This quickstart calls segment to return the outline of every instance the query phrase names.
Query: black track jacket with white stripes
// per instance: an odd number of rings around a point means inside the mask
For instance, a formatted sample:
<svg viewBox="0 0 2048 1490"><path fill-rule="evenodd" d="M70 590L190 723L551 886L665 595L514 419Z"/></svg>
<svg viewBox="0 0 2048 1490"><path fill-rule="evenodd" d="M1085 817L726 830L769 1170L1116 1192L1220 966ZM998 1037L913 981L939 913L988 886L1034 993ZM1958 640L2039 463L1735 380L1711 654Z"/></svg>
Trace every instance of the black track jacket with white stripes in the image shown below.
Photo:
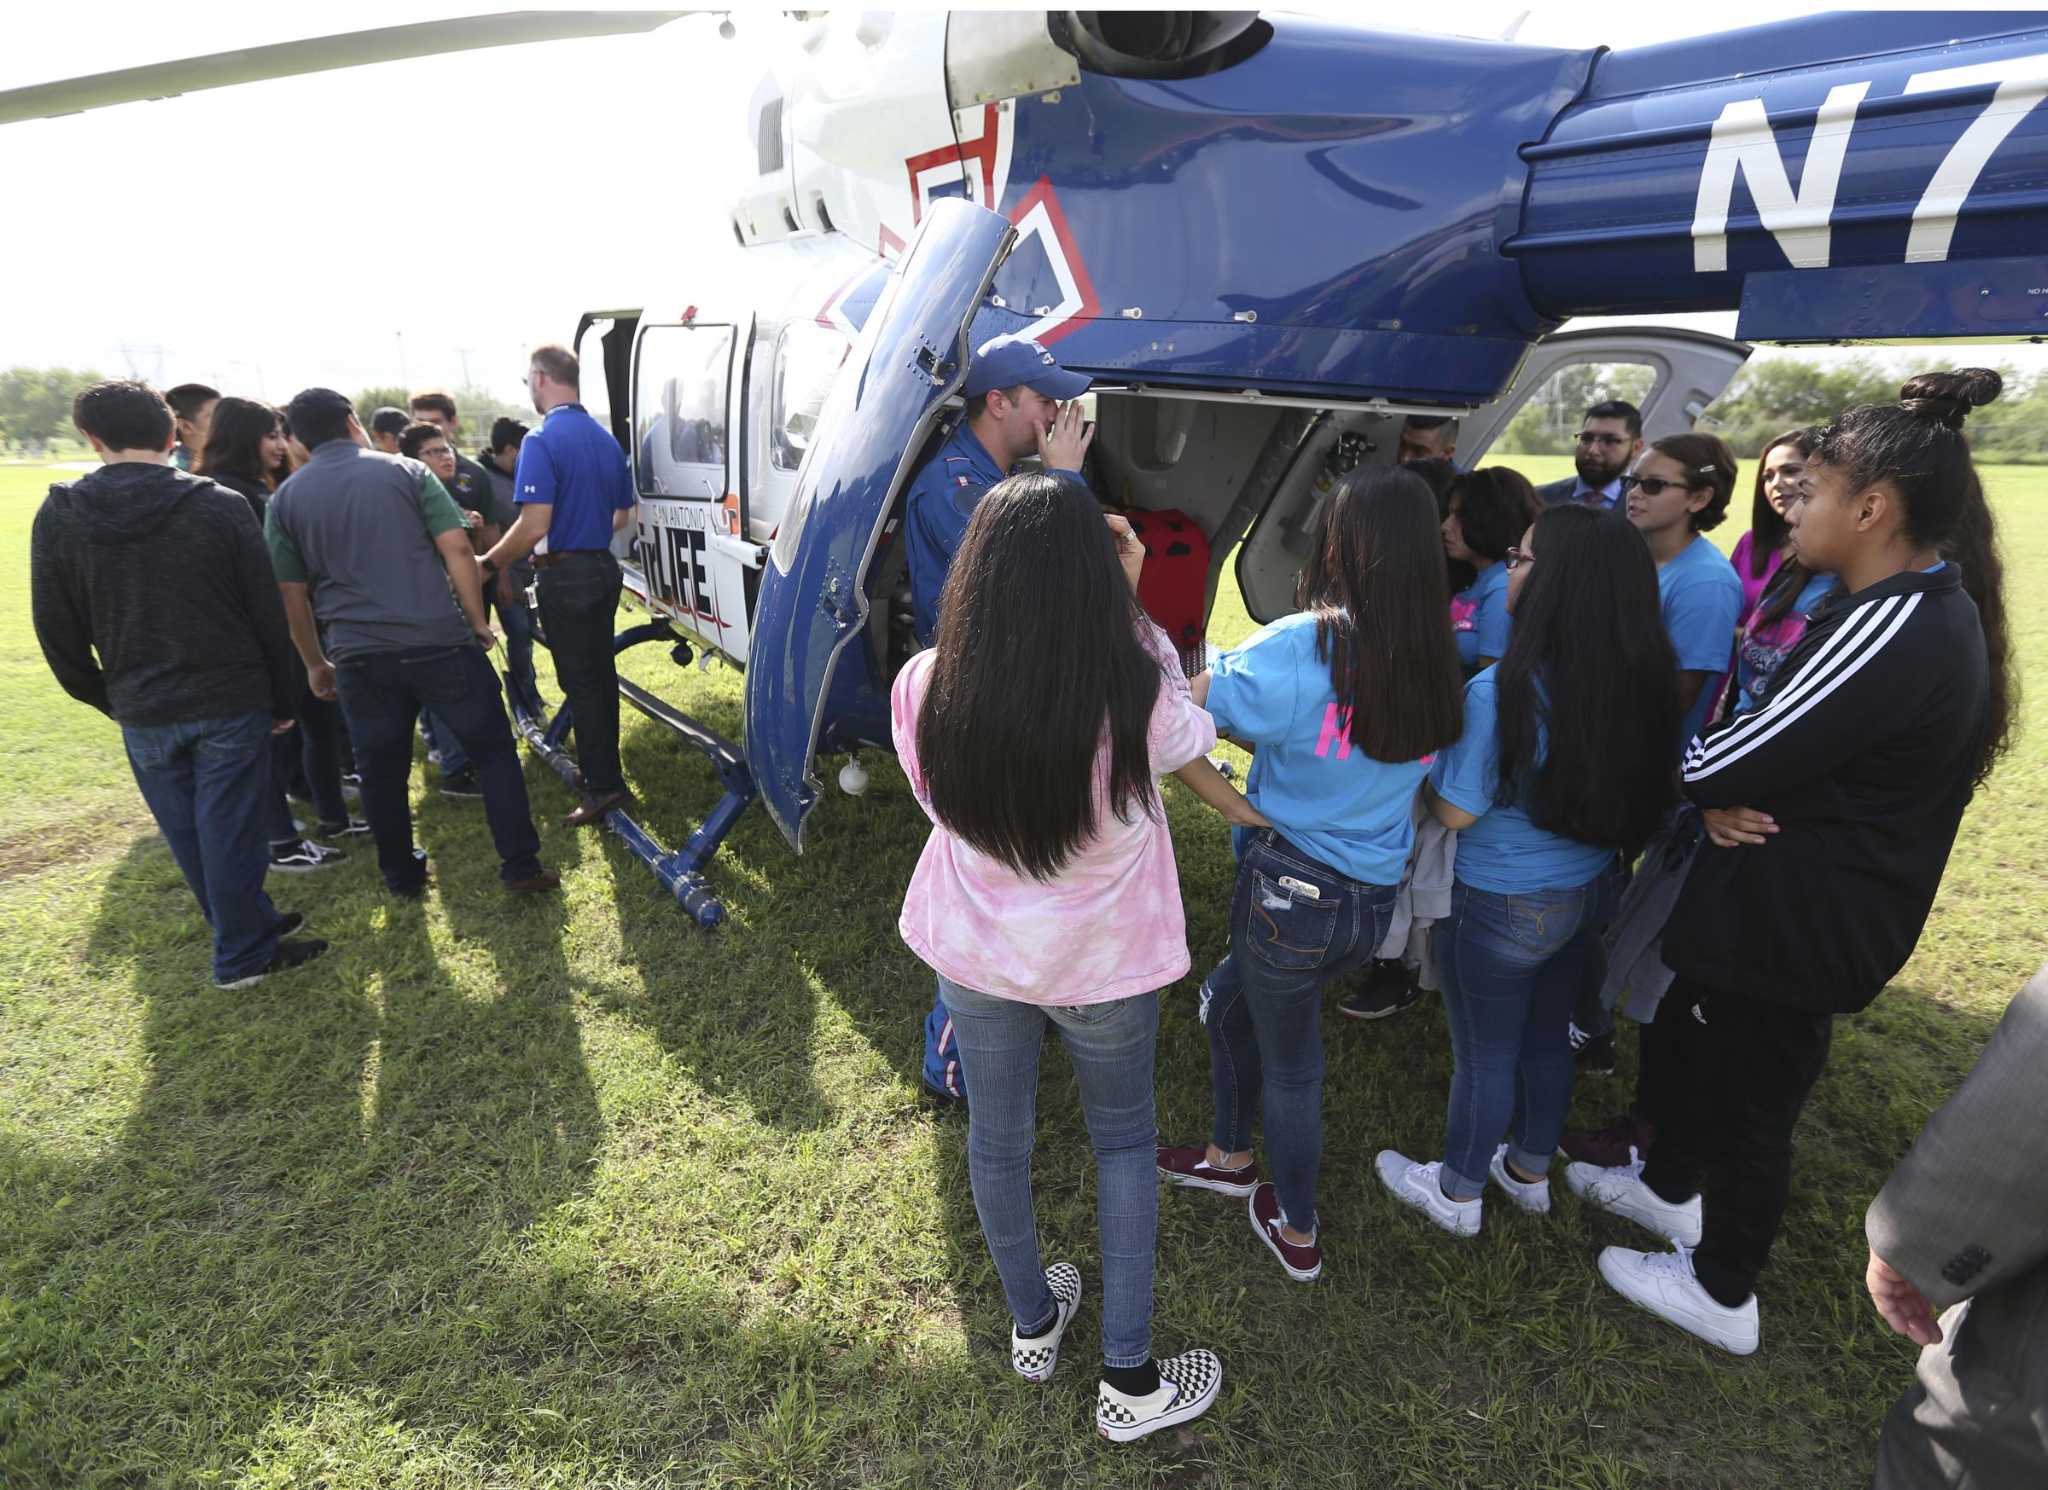
<svg viewBox="0 0 2048 1490"><path fill-rule="evenodd" d="M1673 971L1703 984L1815 1011L1852 1012L1866 1007L1906 962L1924 925L1968 800L1988 698L1988 667L1978 614L1952 562L1933 572L1907 571L1822 607L1753 710L1721 722L1693 741L1684 762L1684 791L1700 807L1746 806L1771 814L1780 831L1762 846L1702 847L1667 928L1662 954Z"/></svg>

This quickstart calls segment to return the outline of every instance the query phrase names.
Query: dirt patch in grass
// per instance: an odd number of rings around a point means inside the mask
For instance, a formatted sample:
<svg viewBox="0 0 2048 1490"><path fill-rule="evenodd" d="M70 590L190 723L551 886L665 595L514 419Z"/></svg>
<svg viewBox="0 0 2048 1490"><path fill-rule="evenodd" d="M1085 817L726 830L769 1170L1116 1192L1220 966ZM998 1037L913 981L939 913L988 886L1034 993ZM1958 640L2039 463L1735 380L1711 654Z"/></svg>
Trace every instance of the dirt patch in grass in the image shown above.
<svg viewBox="0 0 2048 1490"><path fill-rule="evenodd" d="M41 873L52 868L116 854L127 849L137 834L153 828L152 819L139 807L132 811L119 812L100 822L55 825L0 838L0 883Z"/></svg>

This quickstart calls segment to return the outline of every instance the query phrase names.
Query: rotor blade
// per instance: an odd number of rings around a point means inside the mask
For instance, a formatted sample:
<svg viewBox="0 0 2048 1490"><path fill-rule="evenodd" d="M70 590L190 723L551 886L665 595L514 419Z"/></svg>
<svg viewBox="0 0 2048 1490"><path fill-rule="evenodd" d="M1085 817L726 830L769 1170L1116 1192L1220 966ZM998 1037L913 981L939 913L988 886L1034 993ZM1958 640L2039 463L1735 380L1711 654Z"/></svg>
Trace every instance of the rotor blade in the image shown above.
<svg viewBox="0 0 2048 1490"><path fill-rule="evenodd" d="M0 124L71 114L99 107L257 81L450 52L554 40L650 31L693 12L689 10L638 10L509 12L402 25L224 52L0 91Z"/></svg>

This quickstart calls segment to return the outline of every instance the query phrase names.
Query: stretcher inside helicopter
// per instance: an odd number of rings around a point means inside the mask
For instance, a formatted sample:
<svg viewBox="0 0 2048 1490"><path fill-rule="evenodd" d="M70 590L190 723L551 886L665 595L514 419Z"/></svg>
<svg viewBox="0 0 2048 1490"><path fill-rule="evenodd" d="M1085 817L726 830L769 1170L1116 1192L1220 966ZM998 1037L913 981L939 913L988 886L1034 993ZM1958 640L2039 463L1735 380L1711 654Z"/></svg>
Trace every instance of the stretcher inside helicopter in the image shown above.
<svg viewBox="0 0 2048 1490"><path fill-rule="evenodd" d="M586 404L629 449L640 503L638 524L618 544L628 591L650 620L621 634L621 646L664 640L680 662L704 649L746 670L746 747L741 750L629 682L625 698L713 757L728 793L696 839L702 861L755 793L795 844L818 789L816 758L888 746L888 683L916 646L901 529L907 481L963 414L958 390L971 346L1007 327L989 282L1014 233L995 215L958 202L933 215L901 264L848 263L829 241L779 244L797 266L814 259L806 289L777 310L690 305L670 315L646 308L588 313L578 333ZM1590 363L1642 368L1646 438L1690 427L1749 355L1746 344L1670 327L1559 333L1535 345L1506 396L1473 409L1334 400L1253 387L1230 390L1121 383L1104 373L1087 396L1098 430L1085 473L1104 505L1175 525L1156 545L1143 598L1192 666L1199 666L1216 592L1230 569L1254 620L1288 613L1317 507L1335 477L1360 464L1391 463L1408 414L1457 416L1459 464L1474 465L1526 400L1563 368ZM698 854L668 855L653 844L646 859L685 901L707 892L662 871ZM836 281L855 289L821 302L814 287Z"/></svg>

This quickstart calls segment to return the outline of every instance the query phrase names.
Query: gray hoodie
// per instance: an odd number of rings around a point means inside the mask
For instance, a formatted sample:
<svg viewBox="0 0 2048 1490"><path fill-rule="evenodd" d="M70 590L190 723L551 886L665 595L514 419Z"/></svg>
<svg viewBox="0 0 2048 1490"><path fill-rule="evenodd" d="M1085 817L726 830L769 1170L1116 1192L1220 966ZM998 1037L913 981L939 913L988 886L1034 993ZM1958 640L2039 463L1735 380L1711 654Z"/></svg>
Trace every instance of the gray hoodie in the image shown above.
<svg viewBox="0 0 2048 1490"><path fill-rule="evenodd" d="M268 553L249 505L242 497L204 478L147 462L109 464L75 482L55 484L34 521L31 539L32 613L38 639L55 677L68 693L129 725L160 725L260 713L289 718L303 682Z"/></svg>

